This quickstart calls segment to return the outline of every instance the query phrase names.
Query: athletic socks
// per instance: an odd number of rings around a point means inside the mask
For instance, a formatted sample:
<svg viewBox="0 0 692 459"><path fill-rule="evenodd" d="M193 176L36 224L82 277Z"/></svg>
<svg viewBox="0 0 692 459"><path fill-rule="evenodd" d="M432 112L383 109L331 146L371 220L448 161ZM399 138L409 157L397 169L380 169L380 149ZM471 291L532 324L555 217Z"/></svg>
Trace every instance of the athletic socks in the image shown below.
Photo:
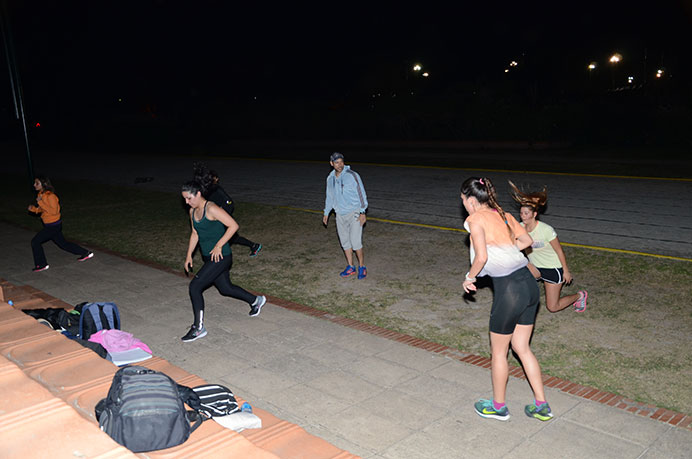
<svg viewBox="0 0 692 459"><path fill-rule="evenodd" d="M493 406L495 410L499 410L505 407L505 403L499 403L494 400L493 401Z"/></svg>

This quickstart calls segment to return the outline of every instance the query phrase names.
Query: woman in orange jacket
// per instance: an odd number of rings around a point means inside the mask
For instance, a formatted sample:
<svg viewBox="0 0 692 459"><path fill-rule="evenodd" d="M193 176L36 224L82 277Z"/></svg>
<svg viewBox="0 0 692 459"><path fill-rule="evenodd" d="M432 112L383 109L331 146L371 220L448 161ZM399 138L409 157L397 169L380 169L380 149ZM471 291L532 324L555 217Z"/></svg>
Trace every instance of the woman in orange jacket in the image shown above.
<svg viewBox="0 0 692 459"><path fill-rule="evenodd" d="M27 209L31 212L40 215L43 223L43 229L36 234L32 239L31 243L34 261L34 265L33 272L43 271L49 268L42 245L45 242L51 240L59 247L64 250L79 256L78 261L84 261L94 257L92 252L74 243L67 241L63 235L59 200L49 179L44 176L38 176L34 182L34 188L38 193L36 200L36 205L30 205Z"/></svg>

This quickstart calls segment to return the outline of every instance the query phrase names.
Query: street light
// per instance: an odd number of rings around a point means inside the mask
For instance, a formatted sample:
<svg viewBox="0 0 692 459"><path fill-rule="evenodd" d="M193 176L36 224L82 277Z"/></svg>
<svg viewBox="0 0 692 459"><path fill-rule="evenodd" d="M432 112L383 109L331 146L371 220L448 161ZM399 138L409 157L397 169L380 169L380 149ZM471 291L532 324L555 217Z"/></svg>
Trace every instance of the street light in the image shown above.
<svg viewBox="0 0 692 459"><path fill-rule="evenodd" d="M587 67L589 74L589 82L592 82L591 81L592 77L592 73L597 67L597 63L593 61L589 63Z"/></svg>
<svg viewBox="0 0 692 459"><path fill-rule="evenodd" d="M615 89L615 68L618 63L622 60L622 55L618 53L615 53L610 57L609 62L612 64L611 71L612 89Z"/></svg>
<svg viewBox="0 0 692 459"><path fill-rule="evenodd" d="M422 70L422 66L419 64L414 64L413 69L413 71L418 72Z"/></svg>

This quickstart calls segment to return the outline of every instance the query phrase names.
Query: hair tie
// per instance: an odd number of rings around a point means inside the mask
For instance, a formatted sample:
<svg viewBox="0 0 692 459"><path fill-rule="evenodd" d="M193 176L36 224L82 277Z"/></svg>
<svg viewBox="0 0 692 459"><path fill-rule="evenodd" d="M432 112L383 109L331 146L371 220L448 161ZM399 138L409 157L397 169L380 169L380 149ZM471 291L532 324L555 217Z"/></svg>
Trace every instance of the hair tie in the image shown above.
<svg viewBox="0 0 692 459"><path fill-rule="evenodd" d="M480 184L485 185L485 183L484 183L482 178L479 179Z"/></svg>

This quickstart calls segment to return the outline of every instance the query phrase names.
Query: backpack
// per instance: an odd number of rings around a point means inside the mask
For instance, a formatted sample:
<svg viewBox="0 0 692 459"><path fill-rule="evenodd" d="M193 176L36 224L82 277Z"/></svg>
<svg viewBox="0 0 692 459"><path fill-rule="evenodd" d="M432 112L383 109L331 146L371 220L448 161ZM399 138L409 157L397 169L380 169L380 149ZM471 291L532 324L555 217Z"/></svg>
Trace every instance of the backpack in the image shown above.
<svg viewBox="0 0 692 459"><path fill-rule="evenodd" d="M143 452L164 449L184 443L192 432L202 423L203 419L196 411L186 411L176 382L166 374L140 366L125 366L116 372L107 396L96 405L96 416L102 430L120 444L134 452ZM196 420L195 424L191 426L190 419Z"/></svg>
<svg viewBox="0 0 692 459"><path fill-rule="evenodd" d="M225 386L214 384L196 386L192 390L198 395L201 407L195 408L208 418L216 416L225 416L237 412L241 410L231 390Z"/></svg>
<svg viewBox="0 0 692 459"><path fill-rule="evenodd" d="M120 317L118 309L115 303L82 303L75 308L80 311L79 330L79 338L87 340L94 333L103 329L120 329Z"/></svg>

